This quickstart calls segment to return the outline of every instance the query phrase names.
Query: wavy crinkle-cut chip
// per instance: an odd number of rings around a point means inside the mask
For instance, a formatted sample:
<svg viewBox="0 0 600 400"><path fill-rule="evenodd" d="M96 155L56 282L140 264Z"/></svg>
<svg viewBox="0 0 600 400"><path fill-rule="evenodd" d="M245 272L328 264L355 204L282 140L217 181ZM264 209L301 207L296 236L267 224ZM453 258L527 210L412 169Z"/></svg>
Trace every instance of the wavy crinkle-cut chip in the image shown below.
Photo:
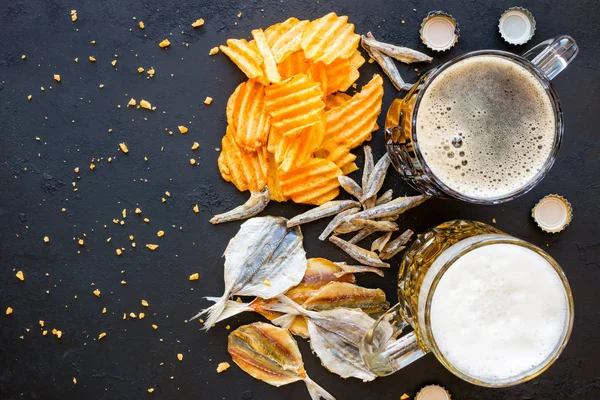
<svg viewBox="0 0 600 400"><path fill-rule="evenodd" d="M222 150L218 160L218 165L222 176L225 180L233 183L239 191L244 191L259 192L267 183L267 175L269 156L266 148L262 148L255 152L250 152L245 150L236 143L235 138L235 132L231 126L228 126L226 135L222 138Z"/></svg>
<svg viewBox="0 0 600 400"><path fill-rule="evenodd" d="M301 46L304 51L306 57L316 62L322 62L328 66L337 59L343 59L350 58L358 46L360 39L360 35L354 33L354 25L347 22L348 16L338 16L333 12L311 22L304 31Z"/></svg>
<svg viewBox="0 0 600 400"><path fill-rule="evenodd" d="M326 66L322 63L317 63L309 62L309 66L308 69L307 74L309 78L316 82L320 83L322 92L324 98L328 90L327 88L328 84L328 80Z"/></svg>
<svg viewBox="0 0 600 400"><path fill-rule="evenodd" d="M355 163L356 155L352 154L349 150L344 147L338 147L329 151L324 149L320 149L315 152L315 156L325 159L334 163L341 169L344 175L347 175L352 172L358 170L358 167Z"/></svg>
<svg viewBox="0 0 600 400"><path fill-rule="evenodd" d="M325 127L324 120L322 120L317 123L307 128L297 137L287 137L283 138L285 145L285 154L282 162L280 166L281 171L289 171L300 166L313 156L314 151L318 149L323 140L325 132Z"/></svg>
<svg viewBox="0 0 600 400"><path fill-rule="evenodd" d="M376 74L369 83L364 86L360 92L354 95L351 99L341 106L332 109L325 112L326 128L325 138L322 147L323 148L333 152L337 147L343 147L350 149L357 147L365 141L370 140L372 132L377 129L376 119L380 113L383 94L383 82L381 76Z"/></svg>
<svg viewBox="0 0 600 400"><path fill-rule="evenodd" d="M283 190L280 185L280 182L278 165L275 160L271 153L269 159L267 175L267 185L270 191L272 201L284 202L290 199L284 194Z"/></svg>
<svg viewBox="0 0 600 400"><path fill-rule="evenodd" d="M344 59L338 59L327 67L327 73L328 85L326 93L329 94L338 91L347 91L353 83L359 78L360 74L358 70L365 60L357 49L350 58Z"/></svg>
<svg viewBox="0 0 600 400"><path fill-rule="evenodd" d="M269 117L266 111L265 101L265 90L263 85L255 80L249 80L240 84L228 101L227 110L227 118L233 129L234 129L236 142L245 149L249 151L255 151L267 144L269 129Z"/></svg>
<svg viewBox="0 0 600 400"><path fill-rule="evenodd" d="M285 21L274 25L265 30L265 34L267 42L270 47L276 63L279 63L291 54L300 50L301 50L301 45L303 33L309 22L308 20L301 21L293 17Z"/></svg>
<svg viewBox="0 0 600 400"><path fill-rule="evenodd" d="M244 39L227 39L227 46L221 45L220 47L221 51L229 57L246 75L249 79L259 78L263 78L263 72L262 65L263 59L254 41L249 42Z"/></svg>
<svg viewBox="0 0 600 400"><path fill-rule="evenodd" d="M263 64L264 76L269 82L276 83L280 82L281 80L273 54L262 29L257 29L250 32L254 38L257 47L263 59Z"/></svg>
<svg viewBox="0 0 600 400"><path fill-rule="evenodd" d="M307 72L309 65L302 51L298 51L293 53L288 56L282 61L278 63L278 71L282 79L287 79L293 76L298 74Z"/></svg>
<svg viewBox="0 0 600 400"><path fill-rule="evenodd" d="M297 135L305 128L320 121L323 115L323 111L325 104L322 99L323 93L320 88L320 84L310 79L304 74L298 74L280 83L271 85L265 88L265 103L267 107L267 111L271 117L271 125L283 132L283 136L292 135Z"/></svg>
<svg viewBox="0 0 600 400"><path fill-rule="evenodd" d="M339 92L338 93L334 93L327 96L325 99L326 108L325 109L326 111L331 109L342 105L352 98L353 97L345 93Z"/></svg>
<svg viewBox="0 0 600 400"><path fill-rule="evenodd" d="M327 160L316 158L312 158L298 168L280 174L280 184L284 194L297 203L320 205L334 199L339 193L339 182L337 177L343 173L334 163Z"/></svg>

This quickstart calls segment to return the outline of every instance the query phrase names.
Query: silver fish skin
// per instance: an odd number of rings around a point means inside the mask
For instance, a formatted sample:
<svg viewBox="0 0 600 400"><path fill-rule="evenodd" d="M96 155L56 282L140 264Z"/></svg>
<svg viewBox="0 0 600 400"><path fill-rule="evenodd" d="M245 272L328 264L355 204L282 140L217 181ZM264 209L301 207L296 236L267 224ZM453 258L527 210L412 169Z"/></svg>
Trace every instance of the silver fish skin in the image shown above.
<svg viewBox="0 0 600 400"><path fill-rule="evenodd" d="M355 224L347 220L351 217L349 215L342 220L334 230L335 235L336 234L345 234L361 230L362 226L358 224Z"/></svg>
<svg viewBox="0 0 600 400"><path fill-rule="evenodd" d="M358 246L350 243L336 236L332 236L328 239L349 255L349 256L363 264L374 267L383 268L389 268L390 264L383 262L379 258L375 253Z"/></svg>
<svg viewBox="0 0 600 400"><path fill-rule="evenodd" d="M365 40L369 47L379 51L384 54L404 63L408 64L420 62L424 62L428 63L432 61L432 57L418 51L408 48L387 43L376 40L372 33L368 32Z"/></svg>
<svg viewBox="0 0 600 400"><path fill-rule="evenodd" d="M365 228L366 229L362 229L350 239L347 241L352 244L356 244L363 240L370 235L375 232L375 231Z"/></svg>
<svg viewBox="0 0 600 400"><path fill-rule="evenodd" d="M224 271L225 289L223 295L217 300L215 304L195 315L192 320L208 312L208 317L203 328L208 330L220 317L223 313L227 313L227 302L231 295L250 296L255 296L268 299L279 295L301 282L307 268L306 254L302 245L302 234L299 227L291 229L286 227L287 219L280 217L255 217L243 223L238 232L230 241L224 253L225 259Z"/></svg>
<svg viewBox="0 0 600 400"><path fill-rule="evenodd" d="M393 191L394 190L390 189L385 192L376 200L375 205L379 205L387 203L393 199Z"/></svg>
<svg viewBox="0 0 600 400"><path fill-rule="evenodd" d="M407 91L411 89L413 85L405 82L402 78L398 70L391 57L385 55L377 50L373 49L365 43L365 38L366 38L363 34L361 37L361 45L363 48L369 55L372 58L378 63L384 72L388 77L396 89L400 91L403 90Z"/></svg>
<svg viewBox="0 0 600 400"><path fill-rule="evenodd" d="M384 248L380 252L380 258L384 260L390 259L400 252L408 242L411 238L414 233L412 230L408 229L403 232L400 236L392 241L387 243Z"/></svg>
<svg viewBox="0 0 600 400"><path fill-rule="evenodd" d="M367 187L363 188L363 195L361 201L364 203L368 199L372 197L377 195L383 184L389 167L391 162L391 160L388 153L386 152L377 163L373 169L368 181Z"/></svg>
<svg viewBox="0 0 600 400"><path fill-rule="evenodd" d="M251 193L249 200L245 203L225 213L214 216L209 222L213 224L219 224L227 222L245 219L252 217L256 215L266 208L270 200L270 190L266 187L257 193Z"/></svg>
<svg viewBox="0 0 600 400"><path fill-rule="evenodd" d="M374 165L374 160L372 152L371 147L367 145L363 146L365 160L364 162L362 180L361 184L363 189L367 187L368 185L369 178L372 172Z"/></svg>
<svg viewBox="0 0 600 400"><path fill-rule="evenodd" d="M351 200L332 200L320 206L316 207L294 217L287 221L287 227L290 228L302 224L314 221L318 219L325 218L334 215L351 208L360 206L359 202Z"/></svg>
<svg viewBox="0 0 600 400"><path fill-rule="evenodd" d="M367 272L374 273L381 277L384 277L384 273L380 269L372 267L365 266L359 265L349 265L344 262L336 262L335 264L342 270L334 274L337 278L341 277L347 274L362 273Z"/></svg>
<svg viewBox="0 0 600 400"><path fill-rule="evenodd" d="M394 216L402 213L409 209L419 205L431 197L424 195L418 195L416 196L406 196L397 198L389 202L355 214L349 217L350 221L354 219L373 219Z"/></svg>
<svg viewBox="0 0 600 400"><path fill-rule="evenodd" d="M371 251L377 251L381 252L385 246L389 241L391 237L393 232L389 231L383 235L378 238L374 240L371 246Z"/></svg>
<svg viewBox="0 0 600 400"><path fill-rule="evenodd" d="M371 229L377 232L382 232L396 231L399 229L397 224L395 222L387 221L378 221L367 219L352 219L351 223L358 226L362 229L362 228L366 228Z"/></svg>
<svg viewBox="0 0 600 400"><path fill-rule="evenodd" d="M356 207L344 211L335 216L330 222L324 230L319 237L319 240L323 241L328 238L338 226L338 225L342 223L347 216L354 214L360 211L360 208Z"/></svg>
<svg viewBox="0 0 600 400"><path fill-rule="evenodd" d="M348 193L359 200L362 198L362 188L358 184L358 183L351 178L347 176L343 175L339 175L338 180L343 189Z"/></svg>

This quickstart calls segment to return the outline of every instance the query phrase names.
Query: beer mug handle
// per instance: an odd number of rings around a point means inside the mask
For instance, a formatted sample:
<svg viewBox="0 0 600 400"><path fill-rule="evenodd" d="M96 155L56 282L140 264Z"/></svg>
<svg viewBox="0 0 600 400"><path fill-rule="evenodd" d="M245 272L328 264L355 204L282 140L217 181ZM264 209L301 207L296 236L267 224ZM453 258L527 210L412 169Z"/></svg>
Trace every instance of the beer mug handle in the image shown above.
<svg viewBox="0 0 600 400"><path fill-rule="evenodd" d="M551 80L563 70L564 70L571 61L575 58L578 53L579 49L574 39L567 35L563 35L552 39L549 39L535 46L523 54L522 56L530 61L541 70L547 79Z"/></svg>
<svg viewBox="0 0 600 400"><path fill-rule="evenodd" d="M359 349L363 360L367 366L371 371L379 376L387 376L410 364L425 355L426 353L420 346L414 331L407 334L399 338L404 328L408 326L402 313L401 304L396 304L378 319L368 331L361 342Z"/></svg>

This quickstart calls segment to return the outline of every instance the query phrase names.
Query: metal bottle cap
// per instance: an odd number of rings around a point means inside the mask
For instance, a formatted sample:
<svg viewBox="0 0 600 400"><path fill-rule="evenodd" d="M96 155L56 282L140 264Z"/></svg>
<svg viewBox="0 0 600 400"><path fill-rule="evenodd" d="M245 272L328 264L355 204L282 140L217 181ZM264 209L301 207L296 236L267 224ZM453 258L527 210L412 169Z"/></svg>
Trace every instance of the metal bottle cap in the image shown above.
<svg viewBox="0 0 600 400"><path fill-rule="evenodd" d="M443 387L436 385L429 385L424 387L419 391L415 397L415 400L451 400L451 396Z"/></svg>
<svg viewBox="0 0 600 400"><path fill-rule="evenodd" d="M562 231L571 221L573 212L570 203L564 198L558 195L551 194L546 196L539 201L532 210L532 216L540 228L546 232L551 233L556 233Z"/></svg>
<svg viewBox="0 0 600 400"><path fill-rule="evenodd" d="M528 10L520 7L511 7L503 13L499 21L498 28L503 39L510 44L517 45L522 45L529 41L534 35L536 24L534 17Z"/></svg>
<svg viewBox="0 0 600 400"><path fill-rule="evenodd" d="M423 43L429 48L435 51L444 51L453 47L458 40L459 36L459 30L457 22L452 16L441 11L431 11L424 19L421 25L420 36Z"/></svg>

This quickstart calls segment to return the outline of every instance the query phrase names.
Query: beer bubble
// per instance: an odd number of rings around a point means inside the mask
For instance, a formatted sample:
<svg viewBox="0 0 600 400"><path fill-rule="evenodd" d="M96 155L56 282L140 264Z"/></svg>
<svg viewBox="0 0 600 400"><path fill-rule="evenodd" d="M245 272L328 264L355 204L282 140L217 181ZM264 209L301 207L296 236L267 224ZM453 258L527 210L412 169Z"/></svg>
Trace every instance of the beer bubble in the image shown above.
<svg viewBox="0 0 600 400"><path fill-rule="evenodd" d="M460 148L462 146L463 142L462 138L459 136L457 136L452 139L452 145L456 148Z"/></svg>

